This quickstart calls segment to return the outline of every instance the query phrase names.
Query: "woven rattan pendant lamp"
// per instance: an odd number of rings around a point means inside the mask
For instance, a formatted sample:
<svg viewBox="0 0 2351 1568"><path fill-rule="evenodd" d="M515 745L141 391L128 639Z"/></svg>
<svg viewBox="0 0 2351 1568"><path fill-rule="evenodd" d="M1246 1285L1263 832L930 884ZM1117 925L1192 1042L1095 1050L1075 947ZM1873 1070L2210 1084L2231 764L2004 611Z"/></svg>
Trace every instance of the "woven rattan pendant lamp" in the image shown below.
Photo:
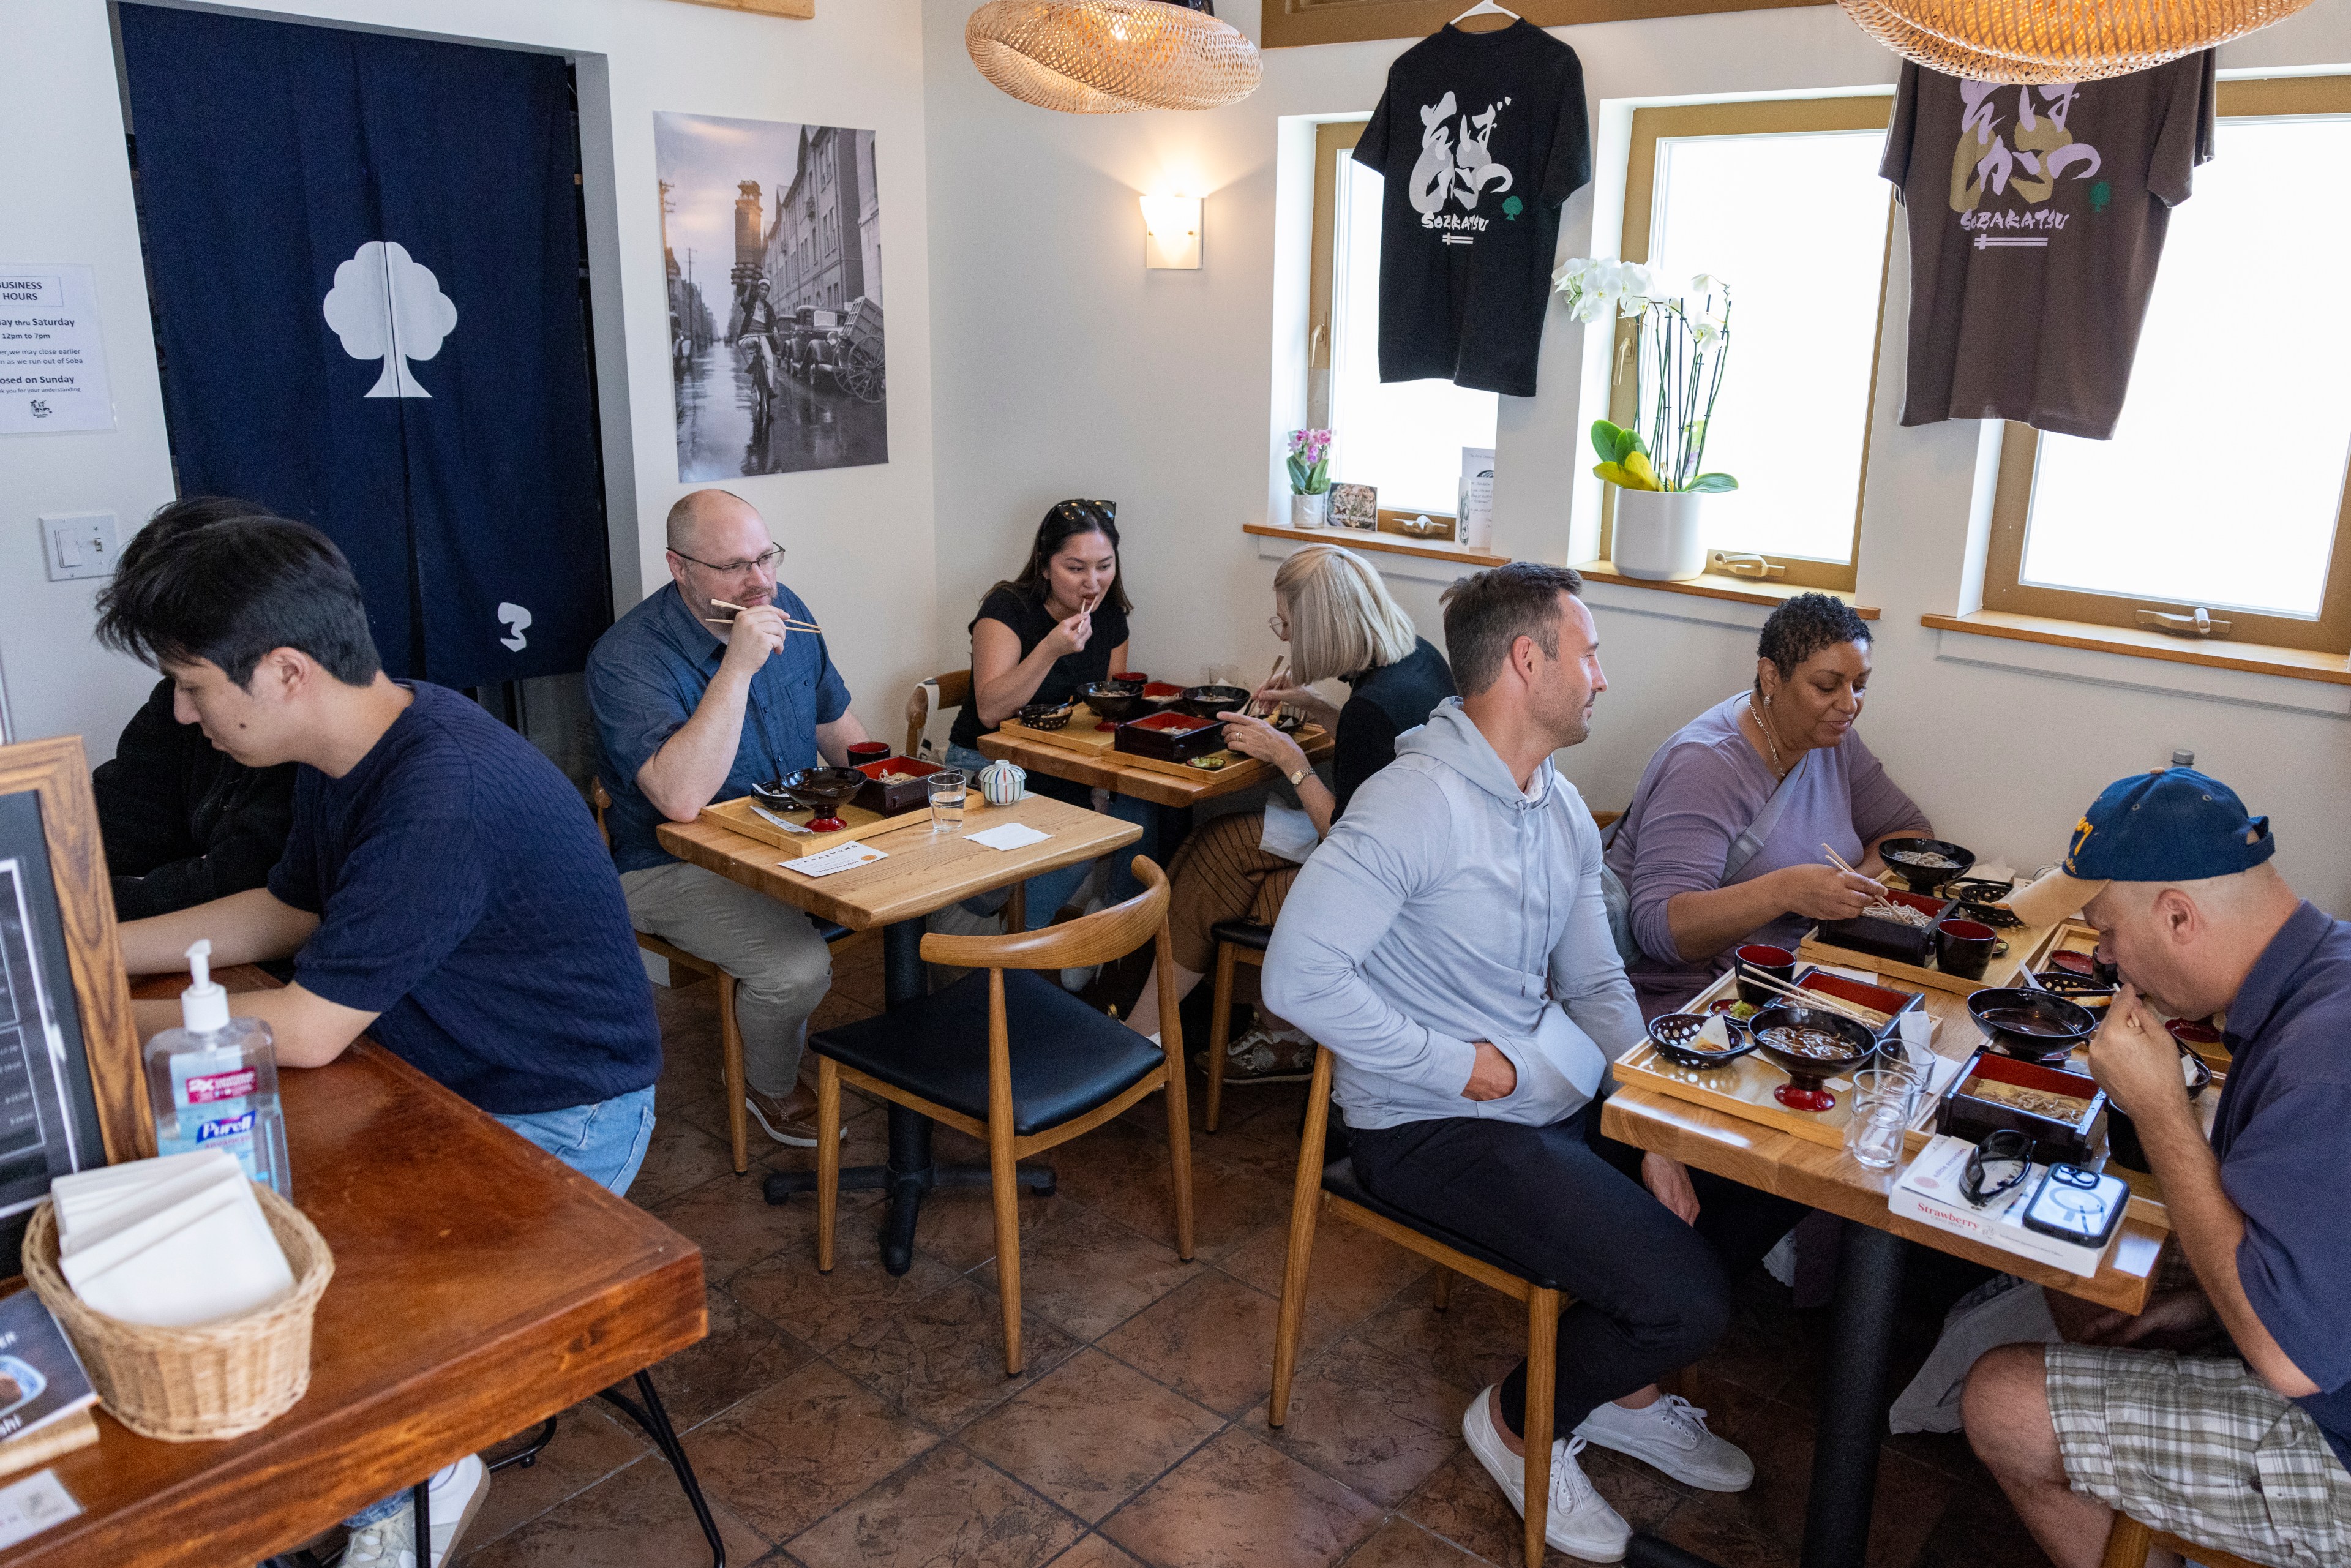
<svg viewBox="0 0 2351 1568"><path fill-rule="evenodd" d="M2095 80L2137 72L2264 27L2305 8L2312 0L1838 0L1853 20L1887 47L1923 66L1959 78L2007 84L2039 84Z"/></svg>
<svg viewBox="0 0 2351 1568"><path fill-rule="evenodd" d="M990 0L973 13L967 25L967 48L984 77L1008 95L1041 108L1073 113L1117 113L1146 109L1201 110L1229 104L1253 92L1262 76L1259 51L1245 35L1186 0Z"/></svg>

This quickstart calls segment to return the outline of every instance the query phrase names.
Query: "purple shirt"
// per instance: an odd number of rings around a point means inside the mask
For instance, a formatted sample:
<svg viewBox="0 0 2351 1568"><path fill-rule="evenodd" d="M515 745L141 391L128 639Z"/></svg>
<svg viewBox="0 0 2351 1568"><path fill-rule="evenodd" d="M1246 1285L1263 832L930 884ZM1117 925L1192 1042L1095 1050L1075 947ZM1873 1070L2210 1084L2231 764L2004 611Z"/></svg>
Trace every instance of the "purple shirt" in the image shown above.
<svg viewBox="0 0 2351 1568"><path fill-rule="evenodd" d="M1782 915L1713 954L1682 955L1673 941L1666 905L1674 895L1726 886L1722 873L1734 842L1762 812L1776 788L1771 768L1739 728L1738 716L1749 701L1744 691L1697 717L1666 742L1652 758L1611 842L1606 862L1629 889L1631 929L1643 952L1628 967L1646 1017L1687 999L1729 967L1729 948L1757 941L1793 950L1813 922L1797 915ZM1792 865L1822 862L1823 842L1857 864L1871 841L1909 827L1926 831L1926 815L1893 781L1856 732L1850 728L1837 747L1811 751L1785 787L1793 792L1771 833L1729 883L1743 883Z"/></svg>

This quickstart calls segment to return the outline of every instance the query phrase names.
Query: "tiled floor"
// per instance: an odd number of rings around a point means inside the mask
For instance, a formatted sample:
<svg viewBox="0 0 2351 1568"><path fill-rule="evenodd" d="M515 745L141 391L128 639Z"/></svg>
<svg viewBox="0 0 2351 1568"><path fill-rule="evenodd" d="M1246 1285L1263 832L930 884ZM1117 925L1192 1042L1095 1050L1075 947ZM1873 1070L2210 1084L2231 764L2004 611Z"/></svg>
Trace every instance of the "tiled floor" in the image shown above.
<svg viewBox="0 0 2351 1568"><path fill-rule="evenodd" d="M777 1148L740 1178L728 1166L711 986L659 993L669 1057L653 1152L632 1196L705 1249L711 1337L654 1372L738 1565L919 1568L1461 1568L1517 1563L1518 1521L1458 1439L1461 1408L1515 1359L1524 1329L1518 1306L1464 1281L1440 1314L1418 1259L1349 1226L1324 1226L1318 1246L1305 1356L1286 1428L1270 1430L1264 1411L1301 1095L1296 1087L1234 1090L1218 1134L1195 1134L1198 1256L1187 1264L1173 1253L1161 1100L1055 1153L1060 1194L1022 1199L1026 1373L1003 1375L989 1206L984 1191L935 1195L925 1210L914 1270L893 1281L875 1257L876 1199L845 1194L838 1269L815 1271L812 1199L769 1208L759 1177L811 1157ZM1640 1464L1593 1451L1593 1479L1632 1522L1734 1568L1795 1563L1811 1456L1811 1394L1830 1354L1826 1324L1760 1273L1744 1284L1736 1328L1685 1391L1757 1459L1758 1484L1738 1497L1693 1492ZM707 1560L670 1471L632 1428L601 1407L580 1406L535 1469L503 1472L465 1544L472 1568L629 1568ZM1871 1553L1873 1568L2043 1568L2043 1560L1959 1437L1900 1437L1886 1446ZM871 945L843 959L820 1027L879 1007L878 951ZM851 1124L847 1162L880 1159L882 1112L866 1107ZM1941 1300L1919 1302L1898 1376L1906 1378L1931 1338ZM977 1159L977 1145L945 1133L941 1153Z"/></svg>

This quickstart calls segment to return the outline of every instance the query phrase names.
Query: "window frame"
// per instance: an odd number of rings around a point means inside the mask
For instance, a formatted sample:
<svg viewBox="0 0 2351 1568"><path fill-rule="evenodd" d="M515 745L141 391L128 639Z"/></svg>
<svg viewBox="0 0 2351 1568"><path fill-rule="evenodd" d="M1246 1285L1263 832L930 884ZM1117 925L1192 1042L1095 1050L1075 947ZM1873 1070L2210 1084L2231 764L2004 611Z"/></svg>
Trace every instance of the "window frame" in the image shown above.
<svg viewBox="0 0 2351 1568"><path fill-rule="evenodd" d="M2005 423L1983 573L1981 609L2091 625L2144 630L2138 614L2193 615L2196 604L2026 583L2020 581L2036 481L2041 432L2012 420ZM2215 619L2230 622L2227 633L2213 633L2215 640L2340 654L2351 647L2351 462L2347 462L2320 612L2314 620L2211 606ZM2303 115L2351 116L2351 75L2222 80L2216 99L2217 118L2276 120ZM2346 451L2351 451L2351 432L2346 432Z"/></svg>
<svg viewBox="0 0 2351 1568"><path fill-rule="evenodd" d="M1626 261L1647 264L1654 224L1658 143L1663 139L1887 130L1894 103L1890 91L1848 96L1723 102L1640 108L1634 111L1619 256ZM1892 268L1896 196L1889 185L1886 240L1865 411L1862 457L1855 491L1853 522L1845 562L1734 550L1710 550L1710 570L1724 571L1729 563L1762 560L1764 571L1736 573L1785 586L1852 593L1857 586L1862 523ZM1618 320L1612 346L1608 396L1609 419L1621 424L1635 417L1636 376L1627 372L1637 361L1637 321ZM1603 484L1600 556L1612 559L1616 487Z"/></svg>

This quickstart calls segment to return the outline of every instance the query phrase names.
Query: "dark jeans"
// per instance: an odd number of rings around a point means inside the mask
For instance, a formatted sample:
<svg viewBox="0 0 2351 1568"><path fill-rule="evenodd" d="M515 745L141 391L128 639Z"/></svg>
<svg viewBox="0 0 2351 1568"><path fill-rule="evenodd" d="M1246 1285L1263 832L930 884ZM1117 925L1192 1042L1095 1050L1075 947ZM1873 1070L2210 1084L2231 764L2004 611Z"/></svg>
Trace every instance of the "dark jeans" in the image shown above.
<svg viewBox="0 0 2351 1568"><path fill-rule="evenodd" d="M1574 1299L1560 1321L1554 1411L1556 1430L1563 1435L1598 1406L1637 1390L1705 1355L1729 1327L1731 1286L1803 1215L1802 1207L1699 1170L1690 1173L1701 1209L1695 1227L1682 1222L1639 1182L1642 1150L1600 1134L1598 1103L1544 1127L1475 1119L1445 1119L1351 1133L1358 1178L1379 1198L1521 1263L1529 1272L1552 1281ZM1500 1385L1503 1415L1513 1434L1524 1436L1526 1369L1523 1360Z"/></svg>

